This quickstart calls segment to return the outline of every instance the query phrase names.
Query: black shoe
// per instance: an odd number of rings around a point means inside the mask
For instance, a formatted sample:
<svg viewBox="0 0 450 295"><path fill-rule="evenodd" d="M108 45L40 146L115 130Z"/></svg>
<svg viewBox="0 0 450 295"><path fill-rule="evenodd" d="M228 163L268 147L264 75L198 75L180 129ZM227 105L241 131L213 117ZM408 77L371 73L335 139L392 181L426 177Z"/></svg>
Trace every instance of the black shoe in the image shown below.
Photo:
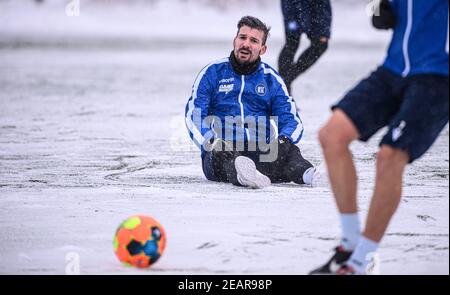
<svg viewBox="0 0 450 295"><path fill-rule="evenodd" d="M309 273L311 275L327 275L336 274L345 264L352 254L352 251L346 251L340 246L335 248L335 253L329 261L324 265L314 270Z"/></svg>
<svg viewBox="0 0 450 295"><path fill-rule="evenodd" d="M356 275L356 271L350 266L345 264L341 266L339 270L334 273L337 275Z"/></svg>

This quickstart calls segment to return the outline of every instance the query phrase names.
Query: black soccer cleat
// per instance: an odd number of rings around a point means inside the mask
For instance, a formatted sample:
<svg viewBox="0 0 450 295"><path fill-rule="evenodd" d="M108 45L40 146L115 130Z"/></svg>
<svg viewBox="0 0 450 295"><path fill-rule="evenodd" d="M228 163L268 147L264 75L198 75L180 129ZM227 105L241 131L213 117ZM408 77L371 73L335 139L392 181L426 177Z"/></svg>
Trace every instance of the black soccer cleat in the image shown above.
<svg viewBox="0 0 450 295"><path fill-rule="evenodd" d="M352 251L346 251L340 246L335 248L335 253L328 262L324 265L314 270L309 273L311 275L328 275L337 274L337 273L345 264L348 260L352 254Z"/></svg>
<svg viewBox="0 0 450 295"><path fill-rule="evenodd" d="M339 270L334 273L337 275L355 275L357 274L355 270L350 266L346 264L343 264Z"/></svg>

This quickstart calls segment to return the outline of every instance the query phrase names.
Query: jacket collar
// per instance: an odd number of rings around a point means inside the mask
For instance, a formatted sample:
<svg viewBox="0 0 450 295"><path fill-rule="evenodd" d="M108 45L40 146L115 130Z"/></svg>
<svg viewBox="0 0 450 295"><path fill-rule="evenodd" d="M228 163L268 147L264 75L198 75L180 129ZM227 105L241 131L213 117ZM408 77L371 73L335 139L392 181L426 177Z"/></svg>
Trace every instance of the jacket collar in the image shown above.
<svg viewBox="0 0 450 295"><path fill-rule="evenodd" d="M261 58L260 57L254 62L250 64L244 65L240 64L237 60L234 54L233 50L230 55L230 62L234 71L238 74L241 75L248 75L252 74L257 71L260 66L261 62Z"/></svg>

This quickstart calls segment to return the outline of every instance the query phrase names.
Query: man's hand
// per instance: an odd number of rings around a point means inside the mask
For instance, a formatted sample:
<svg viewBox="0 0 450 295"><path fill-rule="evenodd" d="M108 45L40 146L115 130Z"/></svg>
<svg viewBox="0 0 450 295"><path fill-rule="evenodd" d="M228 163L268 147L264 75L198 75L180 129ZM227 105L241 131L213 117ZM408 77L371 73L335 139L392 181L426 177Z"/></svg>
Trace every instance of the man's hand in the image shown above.
<svg viewBox="0 0 450 295"><path fill-rule="evenodd" d="M372 18L372 23L375 28L380 29L387 30L395 27L397 22L397 20L394 12L388 0L382 0L380 4L379 11L379 15L374 15Z"/></svg>
<svg viewBox="0 0 450 295"><path fill-rule="evenodd" d="M279 161L283 162L287 160L292 143L290 139L286 136L282 135L278 137L278 161Z"/></svg>
<svg viewBox="0 0 450 295"><path fill-rule="evenodd" d="M234 150L233 142L229 141L226 141L220 138L210 138L205 144L205 148L207 151L216 152L233 152Z"/></svg>
<svg viewBox="0 0 450 295"><path fill-rule="evenodd" d="M226 141L220 138L210 138L204 145L205 150L213 153L217 161L222 162L233 160L235 156L234 145L233 147L233 142L229 141Z"/></svg>

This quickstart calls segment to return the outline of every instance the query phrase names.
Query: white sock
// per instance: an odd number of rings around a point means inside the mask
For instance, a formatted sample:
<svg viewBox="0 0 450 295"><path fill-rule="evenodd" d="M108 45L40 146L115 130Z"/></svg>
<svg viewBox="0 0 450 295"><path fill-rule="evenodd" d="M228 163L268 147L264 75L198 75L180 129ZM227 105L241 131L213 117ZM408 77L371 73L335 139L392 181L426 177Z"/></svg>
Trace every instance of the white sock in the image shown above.
<svg viewBox="0 0 450 295"><path fill-rule="evenodd" d="M379 243L370 240L363 236L361 236L357 245L347 264L355 270L357 274L365 274L369 264L375 257L374 255L379 247Z"/></svg>
<svg viewBox="0 0 450 295"><path fill-rule="evenodd" d="M315 170L316 172L316 168L314 167L309 167L304 173L302 177L303 178L303 182L308 185L311 185L313 181Z"/></svg>
<svg viewBox="0 0 450 295"><path fill-rule="evenodd" d="M346 214L341 213L340 216L342 231L341 245L346 251L350 251L354 250L356 246L361 235L358 213Z"/></svg>

